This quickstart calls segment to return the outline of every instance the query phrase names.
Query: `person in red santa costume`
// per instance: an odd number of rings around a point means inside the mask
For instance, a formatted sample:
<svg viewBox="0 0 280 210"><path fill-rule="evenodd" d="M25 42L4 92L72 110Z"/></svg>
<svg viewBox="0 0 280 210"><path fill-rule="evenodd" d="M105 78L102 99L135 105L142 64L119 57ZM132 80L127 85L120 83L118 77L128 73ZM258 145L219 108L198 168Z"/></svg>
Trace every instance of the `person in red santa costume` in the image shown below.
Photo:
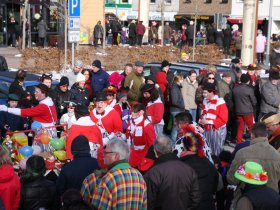
<svg viewBox="0 0 280 210"><path fill-rule="evenodd" d="M147 104L146 107L148 119L151 121L154 126L155 132L156 132L156 136L161 135L163 132L164 123L163 119L164 111L164 105L161 100L159 94L159 93L154 84L145 84L141 89L141 94L142 98L140 102L146 103Z"/></svg>
<svg viewBox="0 0 280 210"><path fill-rule="evenodd" d="M73 156L71 152L71 145L74 138L80 135L84 135L89 141L90 148L90 152L92 157L97 158L97 151L99 147L103 148L102 136L100 131L97 125L92 121L90 117L90 113L88 109L89 108L84 105L78 104L75 109L75 116L77 120L71 127L66 146L66 157L69 159L73 159Z"/></svg>
<svg viewBox="0 0 280 210"><path fill-rule="evenodd" d="M132 118L129 123L126 133L127 141L128 145L130 145L130 149L131 153L130 154L129 163L132 167L136 168L141 171L147 171L151 167L154 162L152 159L146 157L153 144L156 137L154 127L153 125L147 118L144 105L140 104L135 104L132 108L132 112L131 116Z"/></svg>
<svg viewBox="0 0 280 210"><path fill-rule="evenodd" d="M35 87L35 92L34 92L36 100L40 101L39 102L37 106L29 108L24 109L16 108L8 108L8 107L4 105L0 105L0 111L3 111L8 112L12 114L17 115L24 117L31 117L33 121L37 121L41 124L43 128L54 126L57 121L57 114L55 105L52 100L48 95L50 89L44 84L40 84ZM56 129L54 128L50 128L45 130L53 137L57 137Z"/></svg>
<svg viewBox="0 0 280 210"><path fill-rule="evenodd" d="M104 91L107 95L107 102L109 106L113 108L116 104L117 103L116 98L117 94L117 90L116 88L112 86L108 86Z"/></svg>
<svg viewBox="0 0 280 210"><path fill-rule="evenodd" d="M96 95L96 97L95 101L96 107L90 112L90 116L92 120L99 128L101 132L103 141L103 145L105 146L109 141L110 140L114 138L121 138L121 139L125 138L125 136L122 132L122 122L121 118L116 110L111 107L107 104L107 98L106 93L102 92L101 92Z"/></svg>

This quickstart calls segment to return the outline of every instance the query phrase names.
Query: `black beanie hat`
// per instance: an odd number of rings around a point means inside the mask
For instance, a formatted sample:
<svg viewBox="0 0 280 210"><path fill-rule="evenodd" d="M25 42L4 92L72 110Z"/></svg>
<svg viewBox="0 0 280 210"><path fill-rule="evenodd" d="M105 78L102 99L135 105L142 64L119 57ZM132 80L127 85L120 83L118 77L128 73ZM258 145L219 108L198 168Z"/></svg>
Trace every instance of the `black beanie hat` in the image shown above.
<svg viewBox="0 0 280 210"><path fill-rule="evenodd" d="M279 71L278 71L273 70L269 72L269 78L273 80L277 80L280 79Z"/></svg>
<svg viewBox="0 0 280 210"><path fill-rule="evenodd" d="M100 69L101 67L101 61L99 60L94 60L92 64L92 66L94 66Z"/></svg>
<svg viewBox="0 0 280 210"><path fill-rule="evenodd" d="M250 81L251 79L250 75L246 74L242 74L240 78L241 83L246 83Z"/></svg>
<svg viewBox="0 0 280 210"><path fill-rule="evenodd" d="M75 137L71 145L71 151L73 155L78 154L84 153L89 154L90 152L90 148L88 139L83 135L78 135L80 136Z"/></svg>
<svg viewBox="0 0 280 210"><path fill-rule="evenodd" d="M40 175L45 173L46 169L45 162L44 163L44 158L40 156L34 155L30 157L29 157L26 163L26 170L29 174L30 173L37 175Z"/></svg>
<svg viewBox="0 0 280 210"><path fill-rule="evenodd" d="M75 112L83 116L86 116L90 114L88 107L84 105L80 104L78 104L75 109Z"/></svg>
<svg viewBox="0 0 280 210"><path fill-rule="evenodd" d="M69 86L69 81L68 77L64 76L62 77L61 77L59 85L60 86L66 85Z"/></svg>

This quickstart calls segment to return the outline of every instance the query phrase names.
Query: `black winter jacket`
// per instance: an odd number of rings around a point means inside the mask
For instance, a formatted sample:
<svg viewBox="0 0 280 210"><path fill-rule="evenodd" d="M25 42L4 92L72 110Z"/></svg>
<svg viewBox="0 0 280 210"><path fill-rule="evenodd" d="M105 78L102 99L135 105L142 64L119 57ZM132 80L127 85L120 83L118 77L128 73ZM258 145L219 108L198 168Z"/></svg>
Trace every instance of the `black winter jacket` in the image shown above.
<svg viewBox="0 0 280 210"><path fill-rule="evenodd" d="M135 37L136 35L136 24L134 23L130 23L129 28L129 37Z"/></svg>
<svg viewBox="0 0 280 210"><path fill-rule="evenodd" d="M171 104L170 107L170 112L181 112L185 111L185 107L183 98L181 90L182 86L176 85L178 84L174 84L171 86L170 93Z"/></svg>
<svg viewBox="0 0 280 210"><path fill-rule="evenodd" d="M81 88L76 84L74 84L71 88L71 95L70 100L78 104L78 103L83 105L88 106L90 102L90 97L89 92L87 88Z"/></svg>
<svg viewBox="0 0 280 210"><path fill-rule="evenodd" d="M187 164L196 172L198 179L199 187L199 191L201 195L201 198L197 210L204 210L206 209L211 210L215 210L215 205L214 201L213 196L217 189L218 181L219 176L217 171L213 164L205 157L201 158L195 154L193 155L188 155L180 158L183 162Z"/></svg>
<svg viewBox="0 0 280 210"><path fill-rule="evenodd" d="M98 163L96 159L91 157L90 154L78 154L74 156L74 160L64 166L61 171L56 183L57 191L60 196L67 190L70 189L75 189L80 190L83 182L85 178L89 175L95 171L93 170L99 169Z"/></svg>
<svg viewBox="0 0 280 210"><path fill-rule="evenodd" d="M66 101L70 101L71 97L71 93L68 89L66 92L62 92L59 87L60 86L57 86L54 91L54 97L53 101L57 109L58 118L60 118L63 114L67 112L67 107L66 107L64 102ZM63 105L65 106L62 106Z"/></svg>
<svg viewBox="0 0 280 210"><path fill-rule="evenodd" d="M148 209L156 209L167 210L174 209L179 210L192 209L196 209L199 203L200 199L199 187L196 173L191 167L179 160L175 154L171 153L162 155L155 161L155 165L146 173L144 177L147 185L147 191Z"/></svg>
<svg viewBox="0 0 280 210"><path fill-rule="evenodd" d="M56 188L55 183L51 182L53 181L48 180L44 177L40 177L32 181L27 182L27 181L22 183L21 187L21 191L20 206L19 210L38 210L39 208L43 208L46 210L55 210L59 209L58 206L58 199L56 195Z"/></svg>
<svg viewBox="0 0 280 210"><path fill-rule="evenodd" d="M249 86L245 84L241 84L241 85L234 87L233 92L233 96L236 114L239 115L244 115L253 114L254 112L254 107L255 107L257 103L256 98L254 94L254 89Z"/></svg>

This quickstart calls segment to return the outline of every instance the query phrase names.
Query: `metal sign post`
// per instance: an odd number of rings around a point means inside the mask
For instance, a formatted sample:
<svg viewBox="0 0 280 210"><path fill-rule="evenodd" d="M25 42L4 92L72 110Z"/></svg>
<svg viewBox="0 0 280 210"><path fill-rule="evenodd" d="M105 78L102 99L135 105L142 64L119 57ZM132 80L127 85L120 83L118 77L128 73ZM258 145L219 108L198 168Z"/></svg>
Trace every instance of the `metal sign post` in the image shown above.
<svg viewBox="0 0 280 210"><path fill-rule="evenodd" d="M74 68L74 64L75 56L74 51L75 53L75 43L79 42L80 40L80 0L69 0L68 3L68 15L69 19L68 23L68 42L71 43L72 43L72 68Z"/></svg>

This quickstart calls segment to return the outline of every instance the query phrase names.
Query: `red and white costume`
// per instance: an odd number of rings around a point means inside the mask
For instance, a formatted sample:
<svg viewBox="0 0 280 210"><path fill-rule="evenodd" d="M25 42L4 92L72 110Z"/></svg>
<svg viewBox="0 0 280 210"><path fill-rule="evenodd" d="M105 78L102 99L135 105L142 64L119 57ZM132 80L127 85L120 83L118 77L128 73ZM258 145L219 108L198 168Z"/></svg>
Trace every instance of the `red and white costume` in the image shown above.
<svg viewBox="0 0 280 210"><path fill-rule="evenodd" d="M130 144L131 151L130 155L129 162L132 167L136 167L140 170L143 170L143 168L147 169L147 165L151 166L153 162L152 160L151 164L147 162L147 158L146 160L145 157L149 149L154 143L156 137L155 132L153 125L150 121L146 119L145 120L143 116L141 116L136 119L131 119L127 129L126 135L129 146Z"/></svg>
<svg viewBox="0 0 280 210"><path fill-rule="evenodd" d="M207 120L207 122L204 126L205 130L204 135L211 149L212 153L213 154L217 156L222 152L224 145L225 140L227 133L226 125L228 120L228 111L227 107L223 98L219 98L216 94L211 100L204 99L203 102L202 107L202 111L199 122L203 119Z"/></svg>
<svg viewBox="0 0 280 210"><path fill-rule="evenodd" d="M71 145L75 137L79 136L80 135L84 135L88 139L90 147L90 150L91 156L97 158L103 162L103 148L102 136L100 131L98 127L90 118L90 116L83 116L85 117L80 117L72 126L67 140L66 147L66 157L69 159L73 159L73 156L71 152ZM98 150L98 154L97 156L97 152Z"/></svg>
<svg viewBox="0 0 280 210"><path fill-rule="evenodd" d="M116 104L117 103L116 99L111 100L113 101L108 102L108 105L113 108Z"/></svg>
<svg viewBox="0 0 280 210"><path fill-rule="evenodd" d="M152 123L153 124L155 129L156 135L162 134L163 130L164 123L163 119L164 111L164 105L159 97L158 99L153 102L149 101L146 107L146 110L148 118Z"/></svg>
<svg viewBox="0 0 280 210"><path fill-rule="evenodd" d="M99 114L95 108L90 114L90 116L92 120L99 128L101 132L103 140L103 145L106 145L110 139L114 138L116 133L122 133L122 121L120 116L116 110L109 106L107 106L104 111L103 113Z"/></svg>
<svg viewBox="0 0 280 210"><path fill-rule="evenodd" d="M206 124L212 125L217 129L227 124L228 118L228 111L227 107L223 98L219 98L216 94L213 99L209 100L209 101L206 99L203 100L202 108L202 112L200 117L200 121L201 119L205 119L209 122ZM206 131L207 130L207 126L205 126Z"/></svg>
<svg viewBox="0 0 280 210"><path fill-rule="evenodd" d="M122 110L123 112L122 105L118 103L114 105L113 108L118 112L119 116L122 116Z"/></svg>
<svg viewBox="0 0 280 210"><path fill-rule="evenodd" d="M15 108L8 108L8 112L10 113L24 117L32 117L33 121L37 121L41 123L43 127L47 127L55 125L55 124L57 121L57 115L56 108L51 98L49 97L44 98L46 99L41 100L37 106L30 108L23 109Z"/></svg>

